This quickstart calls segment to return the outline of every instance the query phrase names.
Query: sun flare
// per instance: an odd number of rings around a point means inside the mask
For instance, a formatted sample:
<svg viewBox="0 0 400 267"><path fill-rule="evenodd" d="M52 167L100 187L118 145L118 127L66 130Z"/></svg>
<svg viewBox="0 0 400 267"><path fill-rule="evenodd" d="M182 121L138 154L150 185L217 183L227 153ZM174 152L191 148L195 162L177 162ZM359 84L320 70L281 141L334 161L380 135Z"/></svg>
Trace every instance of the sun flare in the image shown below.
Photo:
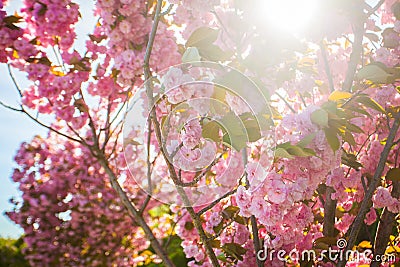
<svg viewBox="0 0 400 267"><path fill-rule="evenodd" d="M296 34L301 32L305 30L315 12L318 1L316 0L283 0L279 1L271 0L262 0L260 10L262 10L262 19L266 21L270 25L282 30Z"/></svg>

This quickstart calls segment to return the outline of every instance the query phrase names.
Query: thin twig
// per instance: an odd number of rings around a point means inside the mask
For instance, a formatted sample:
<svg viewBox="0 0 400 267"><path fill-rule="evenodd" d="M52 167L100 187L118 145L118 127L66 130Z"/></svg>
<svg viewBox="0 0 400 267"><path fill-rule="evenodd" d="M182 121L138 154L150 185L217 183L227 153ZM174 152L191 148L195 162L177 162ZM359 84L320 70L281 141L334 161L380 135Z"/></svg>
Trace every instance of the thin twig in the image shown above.
<svg viewBox="0 0 400 267"><path fill-rule="evenodd" d="M238 188L236 188L232 190L224 194L224 195L219 198L215 200L207 206L202 209L198 212L196 213L200 216L212 208L220 202L220 201L233 194L236 193L237 189Z"/></svg>
<svg viewBox="0 0 400 267"><path fill-rule="evenodd" d="M1 101L0 100L0 105L4 107L13 111L19 112L23 112L23 110L21 109L16 108L8 105L4 103Z"/></svg>
<svg viewBox="0 0 400 267"><path fill-rule="evenodd" d="M380 0L374 7L369 10L368 11L367 17L368 17L376 12L381 6L385 1L386 0Z"/></svg>
<svg viewBox="0 0 400 267"><path fill-rule="evenodd" d="M23 97L22 91L16 80L16 79L12 71L10 64L7 64L8 71L9 75L10 76L15 87L18 93L21 98Z"/></svg>
<svg viewBox="0 0 400 267"><path fill-rule="evenodd" d="M288 108L295 114L296 114L296 111L294 109L287 101L283 96L276 91L275 92L275 93L278 97L282 99Z"/></svg>

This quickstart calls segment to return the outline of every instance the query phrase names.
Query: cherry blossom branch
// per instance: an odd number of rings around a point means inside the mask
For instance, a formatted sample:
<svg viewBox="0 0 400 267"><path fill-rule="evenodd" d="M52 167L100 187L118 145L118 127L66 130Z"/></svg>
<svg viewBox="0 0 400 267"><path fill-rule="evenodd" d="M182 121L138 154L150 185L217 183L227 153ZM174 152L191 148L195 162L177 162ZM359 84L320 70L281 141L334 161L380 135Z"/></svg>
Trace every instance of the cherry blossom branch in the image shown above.
<svg viewBox="0 0 400 267"><path fill-rule="evenodd" d="M280 98L282 99L280 100L283 100L287 107L295 114L297 113L291 105L290 107L290 105L287 101L282 95L277 92L273 92Z"/></svg>
<svg viewBox="0 0 400 267"><path fill-rule="evenodd" d="M213 162L207 166L207 168L199 174L190 182L183 183L179 182L178 185L184 187L188 187L193 186L198 183L201 179L203 177L212 169L212 167L216 165L223 156L225 152L225 149L218 157L213 160Z"/></svg>
<svg viewBox="0 0 400 267"><path fill-rule="evenodd" d="M183 202L188 212L191 217L205 248L207 254L211 262L214 267L220 267L219 262L203 228L201 220L194 210L183 188L177 185L179 179L173 165L168 159L168 154L163 144L160 124L157 118L155 110L153 107L154 105L153 89L151 81L152 76L149 63L154 42L160 18L161 14L162 0L158 0L156 6L152 29L151 29L144 59L144 74L146 83L145 83L149 109L150 114L149 115L154 127L154 131L159 145L160 145L160 150L166 162L170 175Z"/></svg>
<svg viewBox="0 0 400 267"><path fill-rule="evenodd" d="M327 76L329 84L330 92L332 92L336 89L334 89L334 84L331 71L328 60L326 50L325 44L323 40L322 40L320 44L321 51L322 57L324 62L325 72Z"/></svg>
<svg viewBox="0 0 400 267"><path fill-rule="evenodd" d="M369 10L368 11L367 17L368 17L377 11L382 5L385 1L386 0L380 0L374 7Z"/></svg>
<svg viewBox="0 0 400 267"><path fill-rule="evenodd" d="M256 215L251 215L250 219L252 231L253 238L253 242L256 255L258 255L258 253L262 248L261 249L262 246L259 237L259 230L257 224L257 220L255 216ZM244 166L246 166L248 162L247 156L247 152L246 148L243 148L242 153L243 162ZM259 267L263 267L265 262L257 257L256 258L257 266ZM250 185L247 175L247 172L245 173L246 187L249 187Z"/></svg>
<svg viewBox="0 0 400 267"><path fill-rule="evenodd" d="M355 25L354 26L354 41L352 47L352 53L351 53L347 71L344 82L343 81L342 90L345 91L351 91L352 86L354 79L355 74L357 70L357 66L361 57L363 49L362 43L364 35L364 21L357 21Z"/></svg>
<svg viewBox="0 0 400 267"><path fill-rule="evenodd" d="M197 212L198 216L200 216L212 208L219 203L220 203L220 201L233 194L236 193L237 189L238 188L236 188L232 190L224 194L224 195L210 203L210 204L199 211Z"/></svg>
<svg viewBox="0 0 400 267"><path fill-rule="evenodd" d="M66 138L72 141L77 142L82 144L84 143L83 140L80 140L66 134L42 122L33 116L28 112L26 111L22 105L21 104L19 109L8 105L0 101L0 105L10 110L17 112L21 112L33 121L43 127L53 132L57 133L57 134Z"/></svg>
<svg viewBox="0 0 400 267"><path fill-rule="evenodd" d="M10 64L7 64L7 67L9 75L18 93L21 98L23 97L23 95L20 87L17 82L15 77L11 69L11 68Z"/></svg>
<svg viewBox="0 0 400 267"><path fill-rule="evenodd" d="M390 240L390 236L392 232L393 227L395 224L395 219L398 214L390 212L387 208L385 208L382 215L378 225L377 232L375 237L374 246L374 255L384 255L385 251ZM393 181L392 184L393 188L391 193L392 197L397 199L400 195L400 181ZM379 267L381 262L381 257L374 257L374 259L371 263L370 267Z"/></svg>
<svg viewBox="0 0 400 267"><path fill-rule="evenodd" d="M6 104L4 102L0 101L0 105L6 108L7 109L9 109L13 111L19 112L23 112L23 110L21 109L16 108Z"/></svg>
<svg viewBox="0 0 400 267"><path fill-rule="evenodd" d="M140 213L141 215L147 206L151 198L152 192L152 184L151 177L152 173L151 170L150 153L150 149L152 126L150 119L149 117L148 119L148 126L147 145L146 143L147 151L146 159L147 169L147 176L148 190L146 198L139 211L139 215Z"/></svg>
<svg viewBox="0 0 400 267"><path fill-rule="evenodd" d="M380 159L377 168L371 181L368 190L365 195L361 204L360 209L350 229L350 232L346 248L346 250L351 250L355 244L357 238L362 226L366 215L372 204L372 198L374 193L380 182L383 171L390 151L392 147L398 130L400 125L400 112L395 117L393 125L391 128L385 144L384 148L380 156ZM338 262L338 267L343 267L346 265L346 261L347 260L343 259Z"/></svg>
<svg viewBox="0 0 400 267"><path fill-rule="evenodd" d="M324 211L323 232L324 236L334 236L335 230L334 226L335 222L335 213L337 205L337 201L332 199L332 194L336 191L332 187L328 186L326 188L326 198L323 203L324 207ZM330 67L328 60L326 48L324 41L325 40L321 40L320 46L322 57L324 62L325 72L328 79L329 87L331 93L335 91L334 84Z"/></svg>
<svg viewBox="0 0 400 267"><path fill-rule="evenodd" d="M152 247L160 258L163 260L163 264L169 267L173 267L175 266L169 257L165 250L156 238L154 234L144 219L134 205L130 200L120 185L114 172L110 167L107 160L99 149L97 149L98 157L99 164L102 166L109 177L112 186L117 193L122 202L127 209L130 216L132 216L138 224L144 231L147 237L150 242Z"/></svg>
<svg viewBox="0 0 400 267"><path fill-rule="evenodd" d="M324 236L329 236L331 237L335 235L335 227L334 229L335 221L335 214L337 203L337 201L332 199L332 195L335 191L332 187L328 186L326 188L326 200L324 203L324 215L323 228L323 232Z"/></svg>

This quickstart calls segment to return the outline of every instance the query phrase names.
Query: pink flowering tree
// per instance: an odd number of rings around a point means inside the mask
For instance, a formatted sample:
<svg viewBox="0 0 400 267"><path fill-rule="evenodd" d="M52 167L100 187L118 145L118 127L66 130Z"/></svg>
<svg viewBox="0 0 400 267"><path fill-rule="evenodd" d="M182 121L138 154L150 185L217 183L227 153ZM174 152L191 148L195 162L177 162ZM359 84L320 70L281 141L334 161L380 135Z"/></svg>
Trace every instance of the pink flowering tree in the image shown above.
<svg viewBox="0 0 400 267"><path fill-rule="evenodd" d="M19 105L14 106L4 100L0 104L6 108L21 113L49 130L47 135L22 144L15 158L17 165L12 176L22 193L22 198L13 200L16 208L7 215L24 229L25 254L32 266L135 266L139 265L188 266L397 266L400 251L397 215L400 211L400 3L394 0L366 1L284 1L287 6L278 5L279 1L183 0L100 0L95 3L94 14L82 14L78 4L68 0L24 0L20 11L8 15L4 10L7 0L0 1L0 62L8 65L9 75L20 97ZM75 51L76 22L95 15L97 23L92 32L87 33L85 52ZM17 70L26 74L30 86L21 87L13 74Z"/></svg>

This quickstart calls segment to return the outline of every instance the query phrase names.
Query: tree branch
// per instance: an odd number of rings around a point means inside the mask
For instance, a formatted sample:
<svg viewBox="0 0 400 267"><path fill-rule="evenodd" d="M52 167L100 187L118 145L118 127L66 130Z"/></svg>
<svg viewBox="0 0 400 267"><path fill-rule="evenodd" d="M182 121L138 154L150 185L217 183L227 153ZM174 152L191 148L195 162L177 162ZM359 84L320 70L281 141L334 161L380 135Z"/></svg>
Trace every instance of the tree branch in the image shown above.
<svg viewBox="0 0 400 267"><path fill-rule="evenodd" d="M200 218L196 213L191 205L190 201L183 188L177 185L179 180L176 173L175 168L170 161L163 142L162 137L160 124L157 118L155 110L153 107L154 105L153 87L151 79L152 77L149 63L154 42L161 13L162 0L158 0L157 3L154 17L152 29L150 33L145 55L144 60L144 71L146 91L148 102L151 122L153 122L154 130L160 149L168 168L169 173L184 204L187 210L190 215L206 250L206 252L213 266L218 267L220 266L217 258L203 228Z"/></svg>
<svg viewBox="0 0 400 267"><path fill-rule="evenodd" d="M335 89L334 90L334 85L332 75L329 64L326 51L326 48L323 40L322 40L320 45L322 57L324 62L325 70L325 72L327 76L329 84L330 92L332 93Z"/></svg>
<svg viewBox="0 0 400 267"><path fill-rule="evenodd" d="M235 187L235 189L230 191L226 193L222 196L219 198L215 200L207 206L202 209L198 212L197 213L199 216L206 212L207 211L212 208L216 205L223 199L235 193L236 193L237 189Z"/></svg>
<svg viewBox="0 0 400 267"><path fill-rule="evenodd" d="M335 213L336 209L337 201L332 199L332 194L334 193L334 189L332 187L328 186L327 185L326 192L326 200L324 203L324 215L323 228L323 232L324 236L328 236L331 237L335 236L335 227L334 229L335 221Z"/></svg>
<svg viewBox="0 0 400 267"><path fill-rule="evenodd" d="M163 261L164 264L169 267L173 267L175 266L160 243L159 242L154 235L152 231L144 219L131 201L130 201L125 192L120 185L115 174L111 168L110 168L108 163L101 151L97 148L98 158L99 164L102 166L109 177L111 185L117 193L122 202L128 211L129 215L135 219L138 224L144 231L153 248L157 254Z"/></svg>
<svg viewBox="0 0 400 267"><path fill-rule="evenodd" d="M257 220L255 216L251 215L250 219L252 230L254 249L255 247L255 254L258 255L258 253L261 249L261 243L259 237L259 230L257 224ZM243 164L246 165L248 161L247 156L247 152L246 148L243 148L242 152ZM260 267L264 267L264 261L256 257L257 266ZM247 175L247 171L245 174L246 183L246 187L249 187L250 185Z"/></svg>
<svg viewBox="0 0 400 267"><path fill-rule="evenodd" d="M370 208L372 204L372 198L374 193L380 182L383 171L390 151L394 142L394 140L400 125L400 112L395 117L395 119L392 128L391 128L383 150L380 156L380 159L377 168L371 181L368 190L365 195L361 204L360 209L350 229L349 239L347 243L346 250L351 250L355 244L359 233L363 224L366 214ZM338 267L344 267L346 264L346 259L343 259L338 262Z"/></svg>
<svg viewBox="0 0 400 267"><path fill-rule="evenodd" d="M378 225L377 232L375 237L374 246L374 256L380 255L384 255L388 244L390 240L390 235L391 235L397 214L391 212L386 208L385 208L382 215ZM397 199L400 195L400 181L393 181L392 185L393 187L391 193L392 197ZM381 257L374 257L374 259L371 263L370 267L379 267L381 262Z"/></svg>
<svg viewBox="0 0 400 267"><path fill-rule="evenodd" d="M342 90L345 91L351 91L352 86L355 74L357 70L357 67L361 57L363 50L362 44L364 33L364 21L357 21L355 25L354 26L354 40L352 48L352 53L351 53L347 71L344 82L342 86Z"/></svg>

